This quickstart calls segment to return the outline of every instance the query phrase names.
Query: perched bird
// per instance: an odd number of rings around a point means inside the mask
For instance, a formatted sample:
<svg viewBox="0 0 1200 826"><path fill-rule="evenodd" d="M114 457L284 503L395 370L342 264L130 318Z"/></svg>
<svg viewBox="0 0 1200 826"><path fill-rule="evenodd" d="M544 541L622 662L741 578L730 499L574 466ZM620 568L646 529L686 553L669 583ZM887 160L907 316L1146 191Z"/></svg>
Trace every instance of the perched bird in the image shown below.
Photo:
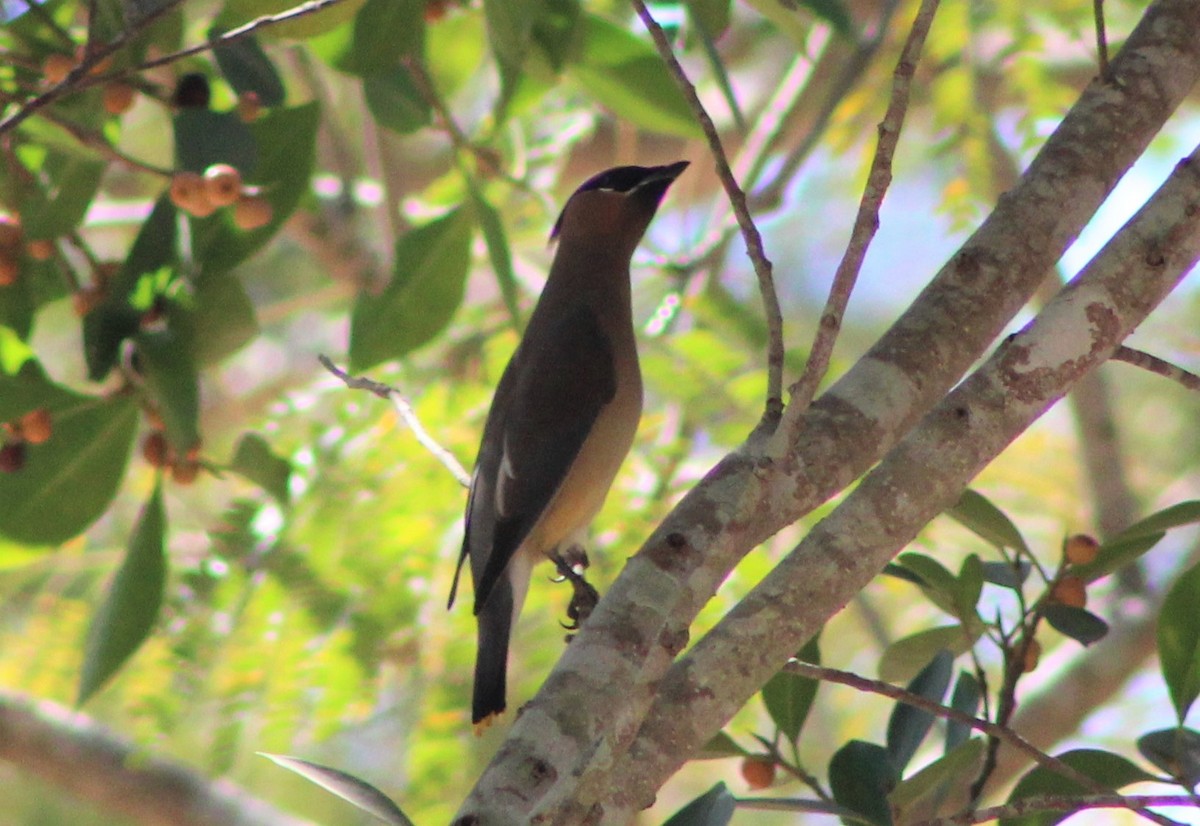
<svg viewBox="0 0 1200 826"><path fill-rule="evenodd" d="M506 707L506 671L510 633L521 608L535 563L578 542L600 508L635 435L642 406L642 385L632 321L630 263L634 252L666 192L689 162L653 167L627 166L612 168L589 179L570 197L550 235L559 242L548 279L519 345L501 376L485 425L466 506L464 540L449 599L452 607L464 561L469 560L474 586L478 647L474 678L472 721L485 726Z"/></svg>

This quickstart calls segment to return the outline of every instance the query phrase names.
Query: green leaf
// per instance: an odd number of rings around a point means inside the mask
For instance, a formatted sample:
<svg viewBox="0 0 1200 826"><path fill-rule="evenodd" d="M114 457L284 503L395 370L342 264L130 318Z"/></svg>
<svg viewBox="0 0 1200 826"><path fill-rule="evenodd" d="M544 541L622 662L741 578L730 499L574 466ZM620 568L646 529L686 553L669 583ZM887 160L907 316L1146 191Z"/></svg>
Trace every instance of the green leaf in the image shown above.
<svg viewBox="0 0 1200 826"><path fill-rule="evenodd" d="M719 782L710 789L684 806L664 822L663 826L724 826L731 821L736 805L736 799L731 795L723 782Z"/></svg>
<svg viewBox="0 0 1200 826"><path fill-rule="evenodd" d="M853 19L844 5L838 0L799 0L799 5L807 9L830 24L836 32L850 39L854 39L856 34ZM786 3L788 0L780 0Z"/></svg>
<svg viewBox="0 0 1200 826"><path fill-rule="evenodd" d="M499 65L512 72L519 72L523 65L530 43L534 20L538 12L539 3L535 0L483 0L483 4L489 43Z"/></svg>
<svg viewBox="0 0 1200 826"><path fill-rule="evenodd" d="M188 344L195 364L204 365L218 362L253 340L259 329L254 307L241 282L234 272L217 270L204 273L195 283L192 297L187 308L171 315L171 325Z"/></svg>
<svg viewBox="0 0 1200 826"><path fill-rule="evenodd" d="M103 399L74 393L47 381L35 362L30 362L15 376L0 375L0 421L9 421L34 408L45 407L51 414L53 431L50 439L41 445L27 445L26 463L19 472L0 474L0 533L14 541L37 545L59 544L82 532L104 513L117 493L136 432L139 411L133 397L126 395Z"/></svg>
<svg viewBox="0 0 1200 826"><path fill-rule="evenodd" d="M1032 569L1032 564L1024 560L1019 560L1016 566L1005 562L983 562L982 571L984 581L1014 590L1018 590L1028 577Z"/></svg>
<svg viewBox="0 0 1200 826"><path fill-rule="evenodd" d="M793 742L797 741L814 699L819 685L819 681L788 672L786 668L774 675L762 688L761 693L764 704L772 720L780 731ZM815 664L820 664L819 640L815 637L797 655L798 660Z"/></svg>
<svg viewBox="0 0 1200 826"><path fill-rule="evenodd" d="M403 67L393 67L363 76L363 91L369 110L379 124L400 134L407 134L429 125L432 113L430 105L416 86L409 71Z"/></svg>
<svg viewBox="0 0 1200 826"><path fill-rule="evenodd" d="M1090 563L1074 567L1072 572L1087 582L1092 582L1117 570L1135 561L1158 544L1166 535L1164 531L1150 534L1138 534L1118 537L1101 544L1096 559Z"/></svg>
<svg viewBox="0 0 1200 826"><path fill-rule="evenodd" d="M731 0L687 0L686 4L689 16L696 25L700 27L707 36L715 39L725 32L729 25L732 5Z"/></svg>
<svg viewBox="0 0 1200 826"><path fill-rule="evenodd" d="M709 740L701 750L696 759L721 759L731 757L747 756L749 752L741 746L726 732L720 731Z"/></svg>
<svg viewBox="0 0 1200 826"><path fill-rule="evenodd" d="M134 340L147 390L156 403L164 421L168 440L182 454L199 442L198 418L199 410L198 376L187 341L169 330L137 333Z"/></svg>
<svg viewBox="0 0 1200 826"><path fill-rule="evenodd" d="M615 114L647 130L689 138L699 137L701 133L690 108L675 82L652 47L625 29L596 16L584 13L580 20L582 47L568 68L569 75L586 91Z"/></svg>
<svg viewBox="0 0 1200 826"><path fill-rule="evenodd" d="M412 822L392 800L372 785L348 773L295 757L258 752L278 765L295 773L392 826L413 826Z"/></svg>
<svg viewBox="0 0 1200 826"><path fill-rule="evenodd" d="M853 739L834 754L829 765L829 779L830 789L836 802L842 806L861 815L871 823L880 826L890 826L892 819L886 798L897 785L898 776L891 764L886 750L878 745Z"/></svg>
<svg viewBox="0 0 1200 826"><path fill-rule="evenodd" d="M959 616L959 580L938 561L924 554L910 552L899 555L897 559L899 564L919 577L918 585L927 598L945 612L953 616Z"/></svg>
<svg viewBox="0 0 1200 826"><path fill-rule="evenodd" d="M917 708L898 700L889 720L886 741L887 752L892 765L897 772L902 774L934 722L934 716L931 712ZM954 655L944 649L937 653L929 663L907 686L909 692L936 703L941 703L949 684L953 671Z"/></svg>
<svg viewBox="0 0 1200 826"><path fill-rule="evenodd" d="M1114 539L1155 535L1172 528L1193 524L1200 523L1200 501L1194 500L1189 500L1170 506L1147 517L1135 523L1119 533Z"/></svg>
<svg viewBox="0 0 1200 826"><path fill-rule="evenodd" d="M971 489L965 489L956 505L945 512L945 513L981 538L999 548L1007 548L1029 553L1029 548L1016 526L1003 512L982 495Z"/></svg>
<svg viewBox="0 0 1200 826"><path fill-rule="evenodd" d="M978 680L973 673L961 670L951 698L951 707L959 712L972 716L976 715L982 696L982 690ZM966 741L972 729L968 725L948 719L947 724L945 753L948 753Z"/></svg>
<svg viewBox="0 0 1200 826"><path fill-rule="evenodd" d="M879 668L880 679L894 683L902 683L912 679L944 648L956 656L967 651L980 634L960 625L954 625L927 629L892 643L884 652L881 658Z"/></svg>
<svg viewBox="0 0 1200 826"><path fill-rule="evenodd" d="M1190 789L1194 788L1200 781L1200 733L1188 728L1179 727L1149 732L1138 739L1137 744L1140 753L1153 764L1164 771Z"/></svg>
<svg viewBox="0 0 1200 826"><path fill-rule="evenodd" d="M265 439L256 433L244 433L238 443L229 468L235 472L258 485L285 507L289 502L289 491L288 484L291 472L291 466L289 462L275 454Z"/></svg>
<svg viewBox="0 0 1200 826"><path fill-rule="evenodd" d="M397 66L407 57L420 58L424 51L425 29L425 0L367 0L355 17L351 47L339 63L339 68L361 76L378 72Z"/></svg>
<svg viewBox="0 0 1200 826"><path fill-rule="evenodd" d="M1153 780L1152 776L1122 756L1101 750L1081 749L1057 755L1058 759L1086 776L1115 791L1132 783ZM1093 790L1085 787L1043 766L1038 766L1025 775L1018 783L1009 797L1009 802L1045 795L1075 795L1092 794ZM1019 817L1002 818L999 826L1050 826L1071 816L1072 812L1038 812Z"/></svg>
<svg viewBox="0 0 1200 826"><path fill-rule="evenodd" d="M250 127L233 112L219 112L197 107L186 107L174 116L176 163L180 169L201 173L211 165L219 163L229 164L237 168L244 178L252 176L258 163L258 146Z"/></svg>
<svg viewBox="0 0 1200 826"><path fill-rule="evenodd" d="M889 796L889 801L898 813L900 822L908 823L935 817L944 800L951 791L968 787L981 768L986 749L986 742L981 738L973 738L960 743L937 760L926 766L910 778L901 781Z"/></svg>
<svg viewBox="0 0 1200 826"><path fill-rule="evenodd" d="M27 238L35 239L52 239L69 233L80 225L98 189L107 164L94 159L51 153L42 168L42 173L47 182L44 186L32 186L27 189L20 209L23 228Z"/></svg>
<svg viewBox="0 0 1200 826"><path fill-rule="evenodd" d="M1190 708L1200 692L1200 611L1196 610L1200 602L1200 565L1196 565L1180 576L1168 593L1159 616L1158 633L1158 649L1161 669L1179 720L1182 725Z"/></svg>
<svg viewBox="0 0 1200 826"><path fill-rule="evenodd" d="M392 280L381 295L360 294L354 309L351 324L350 355L351 370L360 371L390 359L398 358L429 341L446 326L462 301L470 262L471 227L468 215L461 208L443 217L407 233L397 241Z"/></svg>
<svg viewBox="0 0 1200 826"><path fill-rule="evenodd" d="M223 46L212 49L219 68L233 89L239 94L250 92L256 93L264 106L273 107L281 105L285 98L285 89L281 78L273 63L259 44L254 35L250 35ZM221 30L214 28L209 31L210 38L221 34Z"/></svg>
<svg viewBox="0 0 1200 826"><path fill-rule="evenodd" d="M476 220L480 227L487 247L489 258L507 309L515 325L519 327L521 323L521 316L518 301L518 286L512 263L512 257L502 219L499 213L487 200L473 181L469 181L469 190Z"/></svg>
<svg viewBox="0 0 1200 826"><path fill-rule="evenodd" d="M147 638L157 618L162 600L166 575L166 563L164 549L165 515L163 507L160 482L154 489L138 520L124 560L117 572L107 596L94 617L88 633L77 704L82 705L119 669Z"/></svg>
<svg viewBox="0 0 1200 826"><path fill-rule="evenodd" d="M1056 630L1086 646L1103 638L1108 632L1108 625L1102 619L1082 608L1054 603L1044 606L1043 615L1047 622Z"/></svg>
<svg viewBox="0 0 1200 826"><path fill-rule="evenodd" d="M979 556L975 554L970 554L962 561L957 581L956 600L957 616L965 618L974 614L982 589L984 574L982 562Z"/></svg>

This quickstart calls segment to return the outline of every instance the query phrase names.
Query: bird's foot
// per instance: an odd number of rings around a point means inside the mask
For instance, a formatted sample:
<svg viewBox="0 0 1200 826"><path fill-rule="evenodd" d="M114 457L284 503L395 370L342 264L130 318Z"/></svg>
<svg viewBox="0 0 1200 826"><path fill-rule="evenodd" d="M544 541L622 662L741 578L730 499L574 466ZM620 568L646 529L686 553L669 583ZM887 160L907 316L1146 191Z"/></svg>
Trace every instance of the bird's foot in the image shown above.
<svg viewBox="0 0 1200 826"><path fill-rule="evenodd" d="M585 578L585 572L588 565L586 553L581 546L573 545L563 554L555 553L550 556L555 565L558 573L558 581L569 581L573 589L573 595L567 609L568 623L561 623L567 631L577 631L589 616L599 600L599 593ZM567 643L573 638L574 634L567 634Z"/></svg>

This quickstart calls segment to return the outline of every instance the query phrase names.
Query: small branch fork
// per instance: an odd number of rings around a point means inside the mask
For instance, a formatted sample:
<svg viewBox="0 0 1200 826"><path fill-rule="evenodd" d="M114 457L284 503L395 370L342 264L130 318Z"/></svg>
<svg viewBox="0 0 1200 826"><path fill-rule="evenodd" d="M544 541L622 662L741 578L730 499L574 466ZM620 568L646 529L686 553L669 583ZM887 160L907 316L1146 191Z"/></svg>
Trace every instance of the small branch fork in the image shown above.
<svg viewBox="0 0 1200 826"><path fill-rule="evenodd" d="M441 445L431 436L418 419L412 406L405 396L392 386L361 377L351 376L336 366L331 359L322 354L318 356L319 363L351 389L365 390L392 402L401 418L413 433L418 442L430 452L455 478L463 487L469 487L471 478L452 453Z"/></svg>
<svg viewBox="0 0 1200 826"><path fill-rule="evenodd" d="M674 54L669 40L642 0L631 0L633 6L649 32L662 58L685 96L707 139L717 172L738 222L757 278L764 306L769 339L767 357L768 375L766 409L764 420L772 429L783 412L782 381L784 361L784 345L782 316L773 278L772 265L766 256L761 236L750 214L744 194L731 170L717 130L686 73Z"/></svg>
<svg viewBox="0 0 1200 826"><path fill-rule="evenodd" d="M913 76L940 0L922 0L921 4L894 71L890 104L878 128L879 140L847 248L835 274L804 373L790 388L791 404L797 415L807 408L827 370L850 296L862 267L869 246L879 226L879 212L892 178L892 163L908 106Z"/></svg>

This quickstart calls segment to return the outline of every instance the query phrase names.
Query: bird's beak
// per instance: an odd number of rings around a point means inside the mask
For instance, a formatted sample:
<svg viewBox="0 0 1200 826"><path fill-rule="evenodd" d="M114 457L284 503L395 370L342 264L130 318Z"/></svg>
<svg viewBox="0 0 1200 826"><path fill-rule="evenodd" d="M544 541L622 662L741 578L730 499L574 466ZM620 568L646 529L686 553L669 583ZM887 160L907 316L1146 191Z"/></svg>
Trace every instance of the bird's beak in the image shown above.
<svg viewBox="0 0 1200 826"><path fill-rule="evenodd" d="M689 161L684 160L667 165L656 167L635 187L635 191L656 183L672 182L690 165Z"/></svg>

